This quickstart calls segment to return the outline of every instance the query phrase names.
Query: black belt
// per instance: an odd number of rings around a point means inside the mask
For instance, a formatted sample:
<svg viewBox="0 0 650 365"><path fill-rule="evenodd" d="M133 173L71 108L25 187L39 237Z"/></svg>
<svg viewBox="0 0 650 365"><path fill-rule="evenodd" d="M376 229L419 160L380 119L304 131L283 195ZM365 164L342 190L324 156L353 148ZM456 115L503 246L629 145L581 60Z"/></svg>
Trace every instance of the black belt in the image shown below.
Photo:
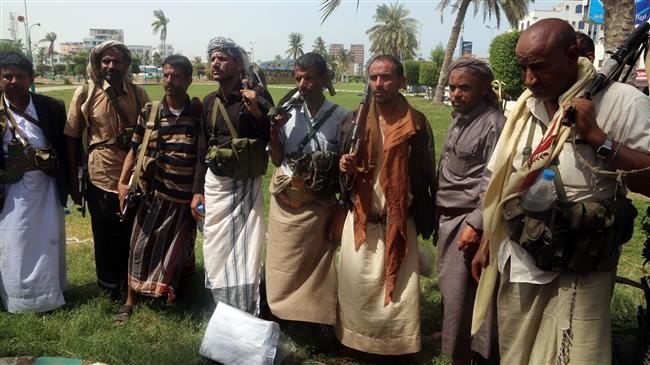
<svg viewBox="0 0 650 365"><path fill-rule="evenodd" d="M371 214L367 216L367 219L368 223L377 224L386 225L387 217L387 215L385 214L380 215L376 214Z"/></svg>
<svg viewBox="0 0 650 365"><path fill-rule="evenodd" d="M453 207L449 207L437 206L437 213L439 216L442 215L450 217L454 217L466 214L468 214L475 210L475 208L467 208Z"/></svg>

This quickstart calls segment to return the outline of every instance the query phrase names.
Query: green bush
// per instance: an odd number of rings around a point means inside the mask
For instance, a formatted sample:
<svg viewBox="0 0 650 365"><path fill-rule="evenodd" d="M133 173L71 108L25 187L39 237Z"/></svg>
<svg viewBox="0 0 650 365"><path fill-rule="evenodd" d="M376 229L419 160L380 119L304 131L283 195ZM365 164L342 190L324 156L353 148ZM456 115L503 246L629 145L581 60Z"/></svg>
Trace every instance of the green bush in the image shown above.
<svg viewBox="0 0 650 365"><path fill-rule="evenodd" d="M420 62L419 77L419 84L427 86L433 88L437 86L440 71L439 66L434 62L430 61Z"/></svg>
<svg viewBox="0 0 650 365"><path fill-rule="evenodd" d="M65 77L67 78L63 78L63 84L66 85L72 85L72 83L69 78Z"/></svg>
<svg viewBox="0 0 650 365"><path fill-rule="evenodd" d="M407 84L410 86L415 86L420 85L420 61L412 60L405 60L404 63L404 70L405 76L407 80Z"/></svg>
<svg viewBox="0 0 650 365"><path fill-rule="evenodd" d="M23 52L22 48L12 41L4 40L0 40L0 53L11 52L17 52L15 53L23 54Z"/></svg>
<svg viewBox="0 0 650 365"><path fill-rule="evenodd" d="M492 42L489 49L489 59L495 78L504 83L503 91L515 99L524 91L525 87L521 77L521 70L516 61L515 54L515 47L521 32L517 31L504 33L495 37Z"/></svg>

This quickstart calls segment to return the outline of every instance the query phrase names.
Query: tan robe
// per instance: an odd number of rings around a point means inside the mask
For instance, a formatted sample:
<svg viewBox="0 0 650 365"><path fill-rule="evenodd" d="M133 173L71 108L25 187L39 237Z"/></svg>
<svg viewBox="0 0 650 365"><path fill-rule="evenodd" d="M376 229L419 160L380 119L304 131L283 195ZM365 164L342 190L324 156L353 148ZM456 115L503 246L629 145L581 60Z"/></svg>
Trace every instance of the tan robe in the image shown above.
<svg viewBox="0 0 650 365"><path fill-rule="evenodd" d="M337 277L333 259L336 251L336 244L327 240L327 227L336 206L334 197L319 199L296 208L288 207L276 197L289 185L289 177L283 174L279 168L275 170L270 186L271 191L268 225L266 267L266 290L268 303L272 313L281 319L334 325L336 318L336 303Z"/></svg>
<svg viewBox="0 0 650 365"><path fill-rule="evenodd" d="M338 267L339 283L339 309L335 333L344 346L365 352L384 355L398 355L418 352L421 348L419 287L419 256L416 227L412 218L407 220L408 253L401 265L396 281L392 300L385 306L385 243L386 225L368 223L366 229L366 241L356 252L354 238L354 213L350 212L347 217L344 226ZM380 185L378 177L380 169L375 170L372 209L372 214L380 214L385 211L385 197ZM381 166L383 145L379 150L377 166Z"/></svg>

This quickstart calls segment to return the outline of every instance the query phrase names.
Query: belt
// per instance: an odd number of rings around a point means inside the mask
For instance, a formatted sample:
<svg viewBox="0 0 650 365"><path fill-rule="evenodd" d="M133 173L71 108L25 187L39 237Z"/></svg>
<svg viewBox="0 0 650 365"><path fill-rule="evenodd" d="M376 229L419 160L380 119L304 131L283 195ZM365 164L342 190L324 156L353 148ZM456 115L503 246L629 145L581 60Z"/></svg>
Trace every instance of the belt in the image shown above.
<svg viewBox="0 0 650 365"><path fill-rule="evenodd" d="M468 214L475 210L475 208L467 208L453 207L449 207L437 206L437 213L438 215L442 215L450 217L454 217L466 214Z"/></svg>
<svg viewBox="0 0 650 365"><path fill-rule="evenodd" d="M367 219L368 223L377 224L386 225L387 219L387 215L385 214L380 215L376 214L371 214L367 216Z"/></svg>

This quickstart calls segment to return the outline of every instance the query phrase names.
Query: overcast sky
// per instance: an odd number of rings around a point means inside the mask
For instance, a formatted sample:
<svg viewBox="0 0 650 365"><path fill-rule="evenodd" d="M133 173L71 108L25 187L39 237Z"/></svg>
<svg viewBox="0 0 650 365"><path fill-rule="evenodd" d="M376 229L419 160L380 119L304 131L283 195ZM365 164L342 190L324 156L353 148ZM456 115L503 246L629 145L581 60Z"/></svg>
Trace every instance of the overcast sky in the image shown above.
<svg viewBox="0 0 650 365"><path fill-rule="evenodd" d="M321 36L327 43L343 43L347 49L351 43L365 43L367 61L369 44L365 31L374 24L373 16L378 5L389 1L361 1L357 10L356 1L345 1L321 26L319 11L321 0L293 1L289 0L279 1L199 1L166 0L142 1L49 0L45 1L27 0L28 24L41 23L40 27L34 26L31 33L32 43L42 39L47 31L58 34L56 50L59 42L82 41L90 28L111 28L124 29L125 44L158 46L160 39L151 29L154 9L162 9L169 20L167 41L176 51L189 57L200 56L205 60L206 44L214 36L228 36L250 51L252 46L255 60L272 60L277 53L285 58L289 32L301 32L304 36L304 51L310 51L316 37ZM410 12L409 16L419 21L421 26L421 48L420 53L427 58L432 48L441 43L446 46L455 15L448 11L441 23L441 13L437 11L438 1L401 1ZM474 42L473 53L481 58L487 56L490 38L509 29L507 22L503 16L501 27L497 29L495 20L487 21L484 25L481 12L475 18L471 7L466 17L464 39ZM18 15L24 15L24 0L0 0L1 27L0 38L10 38L9 27L9 13L14 11ZM22 23L18 23L18 38L24 38L25 29Z"/></svg>

